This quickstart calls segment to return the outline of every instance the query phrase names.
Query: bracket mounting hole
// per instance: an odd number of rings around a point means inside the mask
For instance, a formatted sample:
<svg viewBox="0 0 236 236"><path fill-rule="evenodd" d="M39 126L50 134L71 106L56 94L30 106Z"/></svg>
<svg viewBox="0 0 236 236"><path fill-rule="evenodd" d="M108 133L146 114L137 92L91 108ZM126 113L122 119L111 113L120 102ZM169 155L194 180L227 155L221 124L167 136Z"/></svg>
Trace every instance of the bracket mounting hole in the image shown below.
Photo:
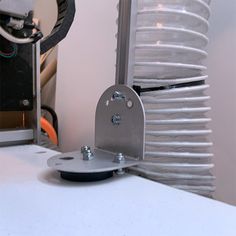
<svg viewBox="0 0 236 236"><path fill-rule="evenodd" d="M127 102L127 106L128 108L132 108L133 106L133 101L132 100L128 100Z"/></svg>
<svg viewBox="0 0 236 236"><path fill-rule="evenodd" d="M63 157L58 159L66 161L74 160L74 157Z"/></svg>

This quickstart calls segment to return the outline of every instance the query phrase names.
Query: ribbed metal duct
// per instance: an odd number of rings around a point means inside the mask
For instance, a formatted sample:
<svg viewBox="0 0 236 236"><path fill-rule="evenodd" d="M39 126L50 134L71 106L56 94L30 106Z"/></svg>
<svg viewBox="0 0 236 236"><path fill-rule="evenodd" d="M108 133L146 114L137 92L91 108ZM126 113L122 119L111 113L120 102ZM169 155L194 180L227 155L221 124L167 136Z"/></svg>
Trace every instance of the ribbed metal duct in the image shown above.
<svg viewBox="0 0 236 236"><path fill-rule="evenodd" d="M135 45L134 60L132 64L133 81L133 85L143 88L159 88L159 90L141 93L141 98L145 107L146 115L146 145L145 162L138 167L131 169L137 174L165 184L192 192L211 197L214 190L214 178L211 173L213 166L211 160L213 156L211 149L212 144L208 139L212 131L208 127L210 120L207 114L211 108L206 104L210 98L206 93L209 86L204 82L207 78L204 61L207 57L206 47L208 43L207 33L209 28L208 20L210 15L209 1L197 0L137 0L135 35Z"/></svg>

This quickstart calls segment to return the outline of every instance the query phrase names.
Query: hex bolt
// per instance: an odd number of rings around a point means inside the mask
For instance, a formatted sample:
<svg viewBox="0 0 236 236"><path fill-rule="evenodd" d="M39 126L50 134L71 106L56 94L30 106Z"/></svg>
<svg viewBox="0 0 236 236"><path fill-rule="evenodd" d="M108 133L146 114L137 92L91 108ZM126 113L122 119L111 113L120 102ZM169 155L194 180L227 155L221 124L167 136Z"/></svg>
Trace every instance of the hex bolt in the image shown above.
<svg viewBox="0 0 236 236"><path fill-rule="evenodd" d="M121 116L118 114L114 115L113 115L111 119L111 121L113 124L114 125L120 125L121 121Z"/></svg>
<svg viewBox="0 0 236 236"><path fill-rule="evenodd" d="M125 99L125 97L121 92L117 91L115 91L112 97L114 100L120 100Z"/></svg>
<svg viewBox="0 0 236 236"><path fill-rule="evenodd" d="M84 152L83 155L83 160L85 161L89 161L93 159L94 159L94 154L90 151L92 150L88 150Z"/></svg>
<svg viewBox="0 0 236 236"><path fill-rule="evenodd" d="M120 164L125 162L125 156L121 153L117 153L113 161L114 162L118 164Z"/></svg>
<svg viewBox="0 0 236 236"><path fill-rule="evenodd" d="M90 150L92 149L88 146L84 146L82 147L81 148L81 152L82 154L89 151Z"/></svg>
<svg viewBox="0 0 236 236"><path fill-rule="evenodd" d="M125 174L125 173L124 169L118 169L115 173L120 176Z"/></svg>

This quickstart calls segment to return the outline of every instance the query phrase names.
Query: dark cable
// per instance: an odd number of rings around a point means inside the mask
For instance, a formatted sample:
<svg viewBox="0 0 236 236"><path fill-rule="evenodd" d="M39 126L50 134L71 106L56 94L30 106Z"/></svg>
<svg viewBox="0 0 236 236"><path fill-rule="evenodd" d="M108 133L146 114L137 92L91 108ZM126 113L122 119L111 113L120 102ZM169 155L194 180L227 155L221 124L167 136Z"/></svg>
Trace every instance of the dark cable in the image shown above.
<svg viewBox="0 0 236 236"><path fill-rule="evenodd" d="M205 80L198 80L200 81L195 81L191 82L181 83L169 85L156 87L143 88L140 86L135 86L134 84L133 88L137 93L140 97L141 93L157 91L166 90L174 89L178 88L191 87L196 86L203 85L205 84Z"/></svg>
<svg viewBox="0 0 236 236"><path fill-rule="evenodd" d="M41 55L48 51L50 49L56 46L59 42L65 38L73 22L76 10L75 5L75 0L57 0L58 11L58 15L56 23L51 33L45 38L41 40Z"/></svg>

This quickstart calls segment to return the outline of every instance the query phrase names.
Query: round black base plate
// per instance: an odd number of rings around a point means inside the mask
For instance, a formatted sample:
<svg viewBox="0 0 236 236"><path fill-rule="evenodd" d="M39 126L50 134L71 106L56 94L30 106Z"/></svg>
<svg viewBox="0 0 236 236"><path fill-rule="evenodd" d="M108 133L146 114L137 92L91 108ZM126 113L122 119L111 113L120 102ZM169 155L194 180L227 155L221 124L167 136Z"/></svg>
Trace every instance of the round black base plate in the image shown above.
<svg viewBox="0 0 236 236"><path fill-rule="evenodd" d="M104 180L109 178L113 177L113 171L108 171L110 172L91 173L80 173L64 172L60 172L61 176L61 178L69 181L76 182L92 182Z"/></svg>

